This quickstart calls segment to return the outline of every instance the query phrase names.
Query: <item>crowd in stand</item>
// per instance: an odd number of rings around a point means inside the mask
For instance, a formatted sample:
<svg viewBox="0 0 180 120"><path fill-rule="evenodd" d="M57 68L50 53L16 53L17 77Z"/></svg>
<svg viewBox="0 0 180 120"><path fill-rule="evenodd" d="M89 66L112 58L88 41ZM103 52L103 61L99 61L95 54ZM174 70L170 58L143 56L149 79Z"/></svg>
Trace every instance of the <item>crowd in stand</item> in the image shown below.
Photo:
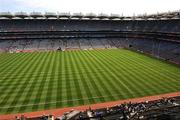
<svg viewBox="0 0 180 120"><path fill-rule="evenodd" d="M44 115L37 117L31 118L27 118L24 116L19 117L21 118L16 118L16 120L180 120L180 95L179 97L167 98L163 98L158 100L141 102L139 103L130 103L132 102L117 105L110 107L98 109L94 109L96 110L90 108L85 111L72 110L72 111L65 113L61 116L56 116L56 117L52 115Z"/></svg>
<svg viewBox="0 0 180 120"><path fill-rule="evenodd" d="M60 47L61 49L62 50L77 49L81 49L85 50L90 49L106 48L110 48L115 47L112 43L110 43L111 41L106 40L108 39L82 39L84 40L78 39L74 40L74 39L65 39L61 40L19 40L13 41L15 40L0 41L0 51L9 52L22 52L27 50L38 51L45 50L43 51L52 50L58 50Z"/></svg>
<svg viewBox="0 0 180 120"><path fill-rule="evenodd" d="M51 51L62 50L60 51L69 50L86 50L97 49L116 48L124 48L133 49L133 50L142 52L153 56L159 58L178 64L180 64L180 43L163 41L160 42L146 39L140 39L142 40L136 39L128 39L124 38L118 39L113 38L109 39L106 38L102 39L97 38L91 39L84 39L78 38L80 39L72 39L52 40L19 40L13 41L15 40L0 41L0 52L8 52L12 53L17 52L24 52L43 51Z"/></svg>

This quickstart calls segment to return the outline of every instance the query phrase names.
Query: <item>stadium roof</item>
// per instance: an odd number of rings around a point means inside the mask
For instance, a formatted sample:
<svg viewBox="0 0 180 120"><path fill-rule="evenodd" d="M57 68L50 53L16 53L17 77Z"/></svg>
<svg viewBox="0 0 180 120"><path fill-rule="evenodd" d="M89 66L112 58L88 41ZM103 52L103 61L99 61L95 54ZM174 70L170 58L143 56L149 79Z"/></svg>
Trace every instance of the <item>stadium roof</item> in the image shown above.
<svg viewBox="0 0 180 120"><path fill-rule="evenodd" d="M74 19L72 18L81 19L86 19L105 20L157 20L176 19L180 19L180 11L174 11L176 12L159 13L158 14L146 15L147 14L136 16L125 16L117 14L113 14L109 15L107 14L101 13L97 15L93 13L88 13L84 15L85 14L80 13L76 13L72 14L68 13L63 13L47 12L44 14L43 14L40 12L33 12L29 14L28 14L25 12L17 12L13 14L14 13L6 12L0 12L0 19L14 19L18 18L23 19L37 19L35 18L50 19L52 18L57 19Z"/></svg>

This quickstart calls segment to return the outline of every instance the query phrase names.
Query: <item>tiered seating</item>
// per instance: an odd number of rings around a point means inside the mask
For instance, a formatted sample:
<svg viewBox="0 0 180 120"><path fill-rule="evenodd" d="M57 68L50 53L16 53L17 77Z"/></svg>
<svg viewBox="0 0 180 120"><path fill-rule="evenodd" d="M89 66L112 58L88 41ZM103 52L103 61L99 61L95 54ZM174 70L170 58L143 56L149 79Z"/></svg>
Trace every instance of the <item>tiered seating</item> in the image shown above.
<svg viewBox="0 0 180 120"><path fill-rule="evenodd" d="M139 103L130 103L132 102L117 105L105 108L97 109L92 109L90 108L85 111L73 110L70 111L58 116L49 115L35 116L37 117L27 118L24 116L23 115L19 118L22 120L50 120L48 119L55 120L179 120L180 118L180 97L176 97L172 98L163 98L158 100L141 102ZM19 120L18 116L15 120Z"/></svg>
<svg viewBox="0 0 180 120"><path fill-rule="evenodd" d="M12 20L1 20L0 23L0 31L99 31L103 30L128 31L150 31L169 32L180 32L180 24L179 20L149 20L147 21L143 20L139 21L135 20L129 21L108 21L110 20L103 21L83 20L82 21L76 20L66 21L68 20L62 20L60 21L56 19L43 20L43 19L38 20L34 20L28 19L26 20L19 19L11 21Z"/></svg>
<svg viewBox="0 0 180 120"><path fill-rule="evenodd" d="M90 39L86 39L84 38L83 40L83 38L79 40L81 49L84 50L91 49L92 47L90 41Z"/></svg>
<svg viewBox="0 0 180 120"><path fill-rule="evenodd" d="M71 40L67 40L66 39L67 43L66 49L69 50L75 50L80 49L80 48L79 40L77 39L69 39Z"/></svg>
<svg viewBox="0 0 180 120"><path fill-rule="evenodd" d="M101 38L100 40L96 39L91 39L91 44L94 49L105 48L105 46L103 44Z"/></svg>
<svg viewBox="0 0 180 120"><path fill-rule="evenodd" d="M100 48L109 48L110 46L107 40L89 39L67 39L59 40L55 39L53 40L19 40L13 41L15 40L4 41L0 42L0 49L4 51L6 50L15 51L32 50L58 50L60 48L62 50L66 50L83 49Z"/></svg>

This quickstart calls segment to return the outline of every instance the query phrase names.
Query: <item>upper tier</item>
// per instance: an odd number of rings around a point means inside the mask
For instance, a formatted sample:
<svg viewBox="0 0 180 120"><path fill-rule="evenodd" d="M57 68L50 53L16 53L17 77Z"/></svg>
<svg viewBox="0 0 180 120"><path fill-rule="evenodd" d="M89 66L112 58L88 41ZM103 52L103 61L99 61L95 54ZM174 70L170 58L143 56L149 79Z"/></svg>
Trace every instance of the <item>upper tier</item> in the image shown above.
<svg viewBox="0 0 180 120"><path fill-rule="evenodd" d="M30 31L133 31L162 32L180 33L180 19L157 20L108 20L88 20L66 19L62 20L54 19L0 19L0 32L11 32Z"/></svg>

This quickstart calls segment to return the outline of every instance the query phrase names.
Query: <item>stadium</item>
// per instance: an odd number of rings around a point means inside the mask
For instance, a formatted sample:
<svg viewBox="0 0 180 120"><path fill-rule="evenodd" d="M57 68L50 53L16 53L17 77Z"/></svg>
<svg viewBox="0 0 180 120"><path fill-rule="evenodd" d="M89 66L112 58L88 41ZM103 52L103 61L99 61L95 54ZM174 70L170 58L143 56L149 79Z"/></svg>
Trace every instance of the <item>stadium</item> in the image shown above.
<svg viewBox="0 0 180 120"><path fill-rule="evenodd" d="M0 119L19 119L36 120L41 119L73 120L137 120L135 119L152 120L157 119L180 120L180 11L174 12L166 12L157 14L133 16L121 16L117 14L98 14L91 13L87 14L77 13L72 14L47 12L43 14L39 12L33 12L29 14L24 12L17 12L13 14L9 12L1 12L0 15L0 106Z"/></svg>

